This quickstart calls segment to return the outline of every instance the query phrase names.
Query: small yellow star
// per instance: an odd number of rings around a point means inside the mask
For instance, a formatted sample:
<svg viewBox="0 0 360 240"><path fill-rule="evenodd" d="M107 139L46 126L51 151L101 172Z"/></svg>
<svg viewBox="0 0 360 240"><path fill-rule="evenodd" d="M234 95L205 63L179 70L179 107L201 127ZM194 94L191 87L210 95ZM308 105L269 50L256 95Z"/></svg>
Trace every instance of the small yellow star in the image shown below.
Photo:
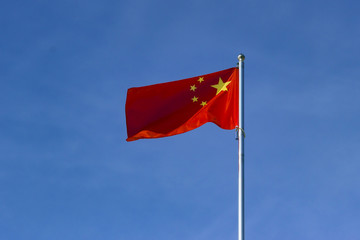
<svg viewBox="0 0 360 240"><path fill-rule="evenodd" d="M198 82L201 83L205 80L204 79L203 77L199 77Z"/></svg>
<svg viewBox="0 0 360 240"><path fill-rule="evenodd" d="M202 101L200 105L202 105L203 107L208 103L206 101Z"/></svg>
<svg viewBox="0 0 360 240"><path fill-rule="evenodd" d="M211 85L211 87L213 87L217 89L217 91L216 95L220 93L222 91L228 91L227 87L228 83L229 85L231 81L227 82L224 83L220 77L219 80L218 84L214 85Z"/></svg>
<svg viewBox="0 0 360 240"><path fill-rule="evenodd" d="M195 91L197 89L195 85L191 85L193 86L190 86L190 90L193 91Z"/></svg>
<svg viewBox="0 0 360 240"><path fill-rule="evenodd" d="M198 101L198 97L194 96L192 99L193 102L197 102Z"/></svg>

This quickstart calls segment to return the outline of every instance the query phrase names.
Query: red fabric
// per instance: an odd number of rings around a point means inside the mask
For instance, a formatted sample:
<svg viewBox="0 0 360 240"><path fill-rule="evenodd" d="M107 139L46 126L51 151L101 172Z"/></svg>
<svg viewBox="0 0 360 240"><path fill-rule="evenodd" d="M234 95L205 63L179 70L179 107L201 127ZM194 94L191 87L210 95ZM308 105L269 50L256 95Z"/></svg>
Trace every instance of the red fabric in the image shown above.
<svg viewBox="0 0 360 240"><path fill-rule="evenodd" d="M144 138L157 138L175 135L192 130L208 122L212 122L224 129L234 129L238 124L238 108L239 91L238 68L231 68L225 70L192 78L142 87L132 88L128 89L125 109L126 113L127 130L128 136L127 141L132 141ZM221 79L226 86L220 89L219 84ZM206 106L201 105L204 101L206 101Z"/></svg>

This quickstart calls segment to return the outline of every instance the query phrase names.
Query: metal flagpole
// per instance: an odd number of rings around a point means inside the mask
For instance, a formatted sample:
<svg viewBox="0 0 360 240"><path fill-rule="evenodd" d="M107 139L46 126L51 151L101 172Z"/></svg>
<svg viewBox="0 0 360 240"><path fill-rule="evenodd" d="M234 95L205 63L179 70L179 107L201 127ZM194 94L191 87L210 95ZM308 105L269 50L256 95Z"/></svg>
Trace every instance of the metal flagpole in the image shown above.
<svg viewBox="0 0 360 240"><path fill-rule="evenodd" d="M244 140L245 136L244 127L244 63L245 57L242 53L238 56L239 64L239 115L238 138L238 143L239 155L238 164L239 168L238 179L238 240L244 240L245 233L244 212Z"/></svg>

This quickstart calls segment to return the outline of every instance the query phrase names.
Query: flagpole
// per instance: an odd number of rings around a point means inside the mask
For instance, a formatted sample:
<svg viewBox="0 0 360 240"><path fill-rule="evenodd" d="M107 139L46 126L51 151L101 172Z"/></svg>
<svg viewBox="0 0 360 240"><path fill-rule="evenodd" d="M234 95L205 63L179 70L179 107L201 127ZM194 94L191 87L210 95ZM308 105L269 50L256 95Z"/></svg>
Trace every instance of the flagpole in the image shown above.
<svg viewBox="0 0 360 240"><path fill-rule="evenodd" d="M245 56L242 54L238 55L239 65L239 114L238 145L239 153L238 164L239 168L238 179L238 240L244 240L245 233L244 210L244 140L245 136L244 127L244 64Z"/></svg>

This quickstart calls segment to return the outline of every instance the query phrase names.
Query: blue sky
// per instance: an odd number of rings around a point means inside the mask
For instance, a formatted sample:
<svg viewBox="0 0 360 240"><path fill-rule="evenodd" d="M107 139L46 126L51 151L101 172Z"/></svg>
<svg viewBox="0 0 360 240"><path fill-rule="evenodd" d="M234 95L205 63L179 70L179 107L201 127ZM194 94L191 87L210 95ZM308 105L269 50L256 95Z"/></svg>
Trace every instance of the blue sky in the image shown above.
<svg viewBox="0 0 360 240"><path fill-rule="evenodd" d="M237 238L237 144L234 131L223 130L210 123L188 133L168 138L126 142L125 105L127 88L187 78L217 71L235 66L239 52L245 53L246 108L245 112L246 238L250 240L267 239L357 239L359 235L360 201L360 142L359 129L360 107L359 54L360 30L359 3L355 1L243 0L146 1L138 0L18 1L2 1L0 12L0 214L0 238L5 240L22 239L90 239L220 240Z"/></svg>

